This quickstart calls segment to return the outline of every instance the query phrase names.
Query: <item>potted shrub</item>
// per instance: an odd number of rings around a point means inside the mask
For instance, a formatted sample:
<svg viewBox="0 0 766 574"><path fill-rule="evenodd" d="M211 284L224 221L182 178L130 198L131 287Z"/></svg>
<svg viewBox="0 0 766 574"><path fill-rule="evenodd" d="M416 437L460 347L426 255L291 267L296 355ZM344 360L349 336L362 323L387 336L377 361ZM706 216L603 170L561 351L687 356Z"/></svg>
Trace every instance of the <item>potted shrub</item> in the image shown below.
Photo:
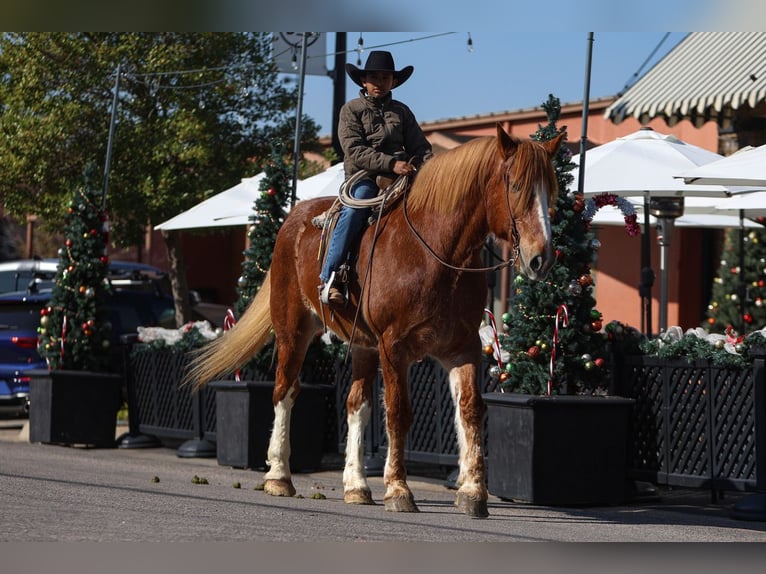
<svg viewBox="0 0 766 574"><path fill-rule="evenodd" d="M30 370L30 441L61 444L81 444L103 447L115 446L116 416L122 401L122 377L116 373L111 356L111 327L105 295L110 287L106 277L109 262L106 250L108 242L108 220L102 205L102 194L91 186L93 167L85 174L85 185L75 192L65 215L65 244L59 251L60 259L53 285L50 304L41 311L38 345L38 353L47 361L48 369Z"/></svg>
<svg viewBox="0 0 766 574"><path fill-rule="evenodd" d="M600 244L590 231L589 223L599 206L611 203L623 208L629 233L636 233L635 216L630 207L612 196L585 200L582 195L566 191L572 179L570 153L564 146L555 160L560 192L551 224L556 260L545 281L530 281L518 275L514 282L514 291L509 311L502 316L502 333L484 328L485 353L499 360L489 373L497 380L499 392L483 394L487 409L487 463L489 492L502 498L532 503L554 505L616 503L622 500L625 489L625 447L631 400L609 395L609 355L606 345L610 332L603 332L602 317L592 293L591 266ZM532 137L549 139L559 134L556 124L560 108L557 100L551 96L544 105L550 121Z"/></svg>

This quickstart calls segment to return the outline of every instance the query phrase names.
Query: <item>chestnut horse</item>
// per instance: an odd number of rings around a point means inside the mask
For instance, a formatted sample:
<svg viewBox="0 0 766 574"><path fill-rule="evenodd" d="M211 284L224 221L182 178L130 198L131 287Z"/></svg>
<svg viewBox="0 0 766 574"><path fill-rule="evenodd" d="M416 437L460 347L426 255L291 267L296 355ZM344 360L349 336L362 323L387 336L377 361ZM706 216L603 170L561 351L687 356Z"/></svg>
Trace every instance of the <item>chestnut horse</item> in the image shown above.
<svg viewBox="0 0 766 574"><path fill-rule="evenodd" d="M291 409L300 389L299 375L307 347L323 325L347 341L351 338L352 383L347 400L348 432L343 482L346 503L374 504L363 466L363 437L371 412L373 382L380 367L384 383L384 400L389 448L384 470L386 511L417 512L417 507L406 480L404 449L412 415L407 383L408 366L427 355L438 360L448 372L451 393L456 407L455 424L459 447L459 476L455 505L469 516L488 517L482 434L484 406L477 381L482 351L479 333L487 293L486 274L480 270L485 239L491 235L513 245L519 270L532 279L544 278L553 262L549 213L558 191L552 160L564 136L544 143L512 138L498 124L496 136L478 138L436 156L424 164L403 200L367 229L361 239L355 275L350 282L348 304L341 310L321 306L318 290L320 231L311 220L329 209L334 199L322 198L297 202L278 233L271 265L260 290L236 326L201 350L189 377L197 387L244 364L274 336L278 352L274 396L275 421L268 449L264 491L275 496L295 495L289 467L289 436Z"/></svg>

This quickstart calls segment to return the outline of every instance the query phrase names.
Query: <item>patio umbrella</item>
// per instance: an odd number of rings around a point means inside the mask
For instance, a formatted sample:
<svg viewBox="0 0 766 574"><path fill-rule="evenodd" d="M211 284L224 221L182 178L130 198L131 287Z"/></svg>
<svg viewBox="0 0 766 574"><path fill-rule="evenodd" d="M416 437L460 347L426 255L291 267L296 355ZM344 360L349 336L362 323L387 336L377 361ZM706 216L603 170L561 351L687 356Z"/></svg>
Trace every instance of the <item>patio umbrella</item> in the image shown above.
<svg viewBox="0 0 766 574"><path fill-rule="evenodd" d="M582 193L587 196L608 193L624 196L644 196L644 220L645 228L650 224L649 217L650 213L658 217L661 241L660 283L660 330L667 329L667 271L666 266L674 220L683 214L684 196L728 197L732 191L729 187L718 185L704 185L686 184L676 179L676 175L692 168L712 162L723 157L703 148L686 143L672 135L665 135L646 127L633 133L596 147L588 151ZM644 233L642 248L642 280L639 288L642 298L642 308L645 313L645 330L651 333L651 288L653 280L650 264L648 233ZM576 167L572 172L575 182L580 177ZM579 155L573 157L573 162L579 165Z"/></svg>
<svg viewBox="0 0 766 574"><path fill-rule="evenodd" d="M248 224L248 218L252 211L254 202L260 193L259 184L265 174L261 173L253 177L242 179L240 183L201 202L190 209L156 226L155 230L175 230L227 226L244 225Z"/></svg>
<svg viewBox="0 0 766 574"><path fill-rule="evenodd" d="M714 185L754 186L766 190L766 144L759 147L743 149L729 156L677 174L685 183L695 185L707 184Z"/></svg>
<svg viewBox="0 0 766 574"><path fill-rule="evenodd" d="M320 173L302 180L298 182L297 189L297 196L299 200L311 199L311 198L327 196L337 196L341 185L345 179L345 174L342 162L332 166Z"/></svg>

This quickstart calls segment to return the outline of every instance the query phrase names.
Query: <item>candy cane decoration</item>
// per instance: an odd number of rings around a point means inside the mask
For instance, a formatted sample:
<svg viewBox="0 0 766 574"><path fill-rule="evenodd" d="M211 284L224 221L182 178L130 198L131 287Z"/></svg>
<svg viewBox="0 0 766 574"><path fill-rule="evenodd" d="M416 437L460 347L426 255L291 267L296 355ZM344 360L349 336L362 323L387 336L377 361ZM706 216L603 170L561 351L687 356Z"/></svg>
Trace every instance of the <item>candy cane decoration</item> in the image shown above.
<svg viewBox="0 0 766 574"><path fill-rule="evenodd" d="M554 365L556 357L557 348L559 341L559 326L567 327L569 322L568 313L568 308L566 304L560 304L557 310L555 321L553 337L553 342L551 350L551 355L549 373L550 377L548 382L547 393L549 397L552 393L553 382L554 376Z"/></svg>
<svg viewBox="0 0 766 574"><path fill-rule="evenodd" d="M493 314L490 310L485 308L484 311L489 317L494 339L495 346L498 366L502 371L503 367L501 355L501 349L497 332L496 324L495 319Z"/></svg>
<svg viewBox="0 0 766 574"><path fill-rule="evenodd" d="M62 325L62 329L60 341L60 358L63 360L65 353L65 345L67 326L67 316L63 314Z"/></svg>
<svg viewBox="0 0 766 574"><path fill-rule="evenodd" d="M225 316L223 322L223 330L227 331L233 327L236 323L236 319L232 309L228 308ZM240 369L235 370L235 381L240 382Z"/></svg>

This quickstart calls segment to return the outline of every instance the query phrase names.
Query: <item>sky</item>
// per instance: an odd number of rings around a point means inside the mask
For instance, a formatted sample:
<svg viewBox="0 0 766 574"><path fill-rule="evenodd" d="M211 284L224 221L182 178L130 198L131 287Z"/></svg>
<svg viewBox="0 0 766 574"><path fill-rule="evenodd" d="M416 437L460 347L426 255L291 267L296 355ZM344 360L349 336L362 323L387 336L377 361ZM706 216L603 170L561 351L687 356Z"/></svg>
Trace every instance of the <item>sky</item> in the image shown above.
<svg viewBox="0 0 766 574"><path fill-rule="evenodd" d="M563 32L543 38L537 31L515 33L481 32L347 32L347 62L363 67L369 53L373 49L387 50L393 54L397 70L412 64L416 70L407 82L394 90L393 95L411 108L420 122L425 122L538 107L551 94L559 98L562 104L584 101L588 53L591 49L590 99L616 95L646 72L685 37L686 32L593 32L592 41L588 32ZM326 75L307 74L304 79L303 113L314 119L320 126L320 135L331 134L333 85L332 79ZM321 35L314 48L326 55L335 52L335 33L329 32ZM347 76L345 100L355 97L360 89ZM324 58L326 68L332 70L335 60L330 56ZM322 57L312 57L306 68L322 63ZM361 54L356 50L361 33L364 49ZM473 46L472 52L468 48L469 36ZM289 76L297 82L298 73Z"/></svg>

